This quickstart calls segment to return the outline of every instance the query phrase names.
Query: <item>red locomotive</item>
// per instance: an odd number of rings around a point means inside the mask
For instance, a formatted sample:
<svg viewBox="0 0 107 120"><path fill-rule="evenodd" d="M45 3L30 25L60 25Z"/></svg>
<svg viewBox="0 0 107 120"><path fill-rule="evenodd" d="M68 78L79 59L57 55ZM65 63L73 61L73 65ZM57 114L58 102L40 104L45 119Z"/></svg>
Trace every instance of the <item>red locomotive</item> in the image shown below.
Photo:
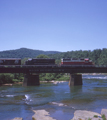
<svg viewBox="0 0 107 120"><path fill-rule="evenodd" d="M86 59L82 58L78 59L79 58L64 58L62 59L61 60L61 65L94 65L91 59L90 61L89 58L84 58Z"/></svg>

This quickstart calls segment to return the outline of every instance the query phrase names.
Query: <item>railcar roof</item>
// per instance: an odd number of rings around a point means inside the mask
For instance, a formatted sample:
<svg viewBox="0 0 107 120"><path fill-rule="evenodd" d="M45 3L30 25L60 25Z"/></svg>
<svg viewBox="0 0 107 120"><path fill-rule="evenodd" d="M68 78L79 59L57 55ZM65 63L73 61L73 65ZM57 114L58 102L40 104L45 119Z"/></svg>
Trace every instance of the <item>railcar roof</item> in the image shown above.
<svg viewBox="0 0 107 120"><path fill-rule="evenodd" d="M21 58L0 58L0 60L21 60Z"/></svg>
<svg viewBox="0 0 107 120"><path fill-rule="evenodd" d="M89 58L85 58L85 60L89 60Z"/></svg>
<svg viewBox="0 0 107 120"><path fill-rule="evenodd" d="M54 60L54 58L32 58L34 59L38 59L49 60L47 59L51 60Z"/></svg>

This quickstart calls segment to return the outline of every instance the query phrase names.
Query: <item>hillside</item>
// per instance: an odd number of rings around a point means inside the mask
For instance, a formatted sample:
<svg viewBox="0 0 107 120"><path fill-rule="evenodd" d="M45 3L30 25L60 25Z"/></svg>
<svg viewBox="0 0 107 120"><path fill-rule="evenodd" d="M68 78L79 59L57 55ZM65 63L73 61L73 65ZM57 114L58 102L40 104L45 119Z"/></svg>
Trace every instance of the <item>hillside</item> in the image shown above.
<svg viewBox="0 0 107 120"><path fill-rule="evenodd" d="M25 58L29 58L27 57L33 58L41 54L47 55L50 54L54 54L59 53L61 52L53 51L48 51L36 50L24 48L20 48L20 49L13 50L1 51L0 54L0 58L23 58L21 59Z"/></svg>
<svg viewBox="0 0 107 120"><path fill-rule="evenodd" d="M1 51L0 54L0 58L23 58L21 59L26 58L34 58L39 55L42 54L47 55L51 58L55 58L57 61L58 63L58 60L60 64L60 59L63 58L89 58L97 65L107 65L107 50L106 48L100 49L96 49L92 51L88 50L83 50L85 51L80 50L76 51L62 52L54 51L50 51L34 50L25 48L22 48L14 50Z"/></svg>

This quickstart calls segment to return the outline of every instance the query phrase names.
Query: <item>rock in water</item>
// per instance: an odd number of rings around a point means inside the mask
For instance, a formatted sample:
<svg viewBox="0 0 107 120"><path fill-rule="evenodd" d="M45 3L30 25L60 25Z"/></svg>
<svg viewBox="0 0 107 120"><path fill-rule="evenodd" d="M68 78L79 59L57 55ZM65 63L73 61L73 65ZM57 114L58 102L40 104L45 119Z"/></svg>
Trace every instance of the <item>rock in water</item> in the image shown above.
<svg viewBox="0 0 107 120"><path fill-rule="evenodd" d="M23 118L15 117L17 118L11 119L14 120L23 120Z"/></svg>
<svg viewBox="0 0 107 120"><path fill-rule="evenodd" d="M45 110L34 110L32 111L36 113L32 116L32 120L55 120L57 119L53 119L53 118L49 116L49 112L48 112Z"/></svg>
<svg viewBox="0 0 107 120"><path fill-rule="evenodd" d="M89 118L94 120L96 118L93 116L98 116L98 120L99 120L99 117L101 120L101 115L95 112L88 111L84 110L78 110L74 112L74 116L72 120L88 120Z"/></svg>

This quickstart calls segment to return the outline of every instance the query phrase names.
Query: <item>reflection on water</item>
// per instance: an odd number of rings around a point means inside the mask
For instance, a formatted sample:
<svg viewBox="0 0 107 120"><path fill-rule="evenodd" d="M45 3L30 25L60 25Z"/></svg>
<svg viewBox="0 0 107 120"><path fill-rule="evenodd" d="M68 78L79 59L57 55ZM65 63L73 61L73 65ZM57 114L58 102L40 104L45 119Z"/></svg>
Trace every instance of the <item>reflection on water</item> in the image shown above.
<svg viewBox="0 0 107 120"><path fill-rule="evenodd" d="M25 120L31 120L33 114L32 110L44 109L50 112L50 115L58 120L68 120L72 118L75 110L89 110L101 113L100 112L102 108L107 108L106 104L107 102L107 76L103 75L97 76L99 75L93 75L95 76L89 75L83 75L83 86L78 86L70 87L68 86L68 82L59 83L55 84L51 83L47 83L43 84L43 83L39 86L24 87L20 86L13 86L9 87L5 86L0 87L0 115L2 120L9 120L16 117L23 117L24 119Z"/></svg>

